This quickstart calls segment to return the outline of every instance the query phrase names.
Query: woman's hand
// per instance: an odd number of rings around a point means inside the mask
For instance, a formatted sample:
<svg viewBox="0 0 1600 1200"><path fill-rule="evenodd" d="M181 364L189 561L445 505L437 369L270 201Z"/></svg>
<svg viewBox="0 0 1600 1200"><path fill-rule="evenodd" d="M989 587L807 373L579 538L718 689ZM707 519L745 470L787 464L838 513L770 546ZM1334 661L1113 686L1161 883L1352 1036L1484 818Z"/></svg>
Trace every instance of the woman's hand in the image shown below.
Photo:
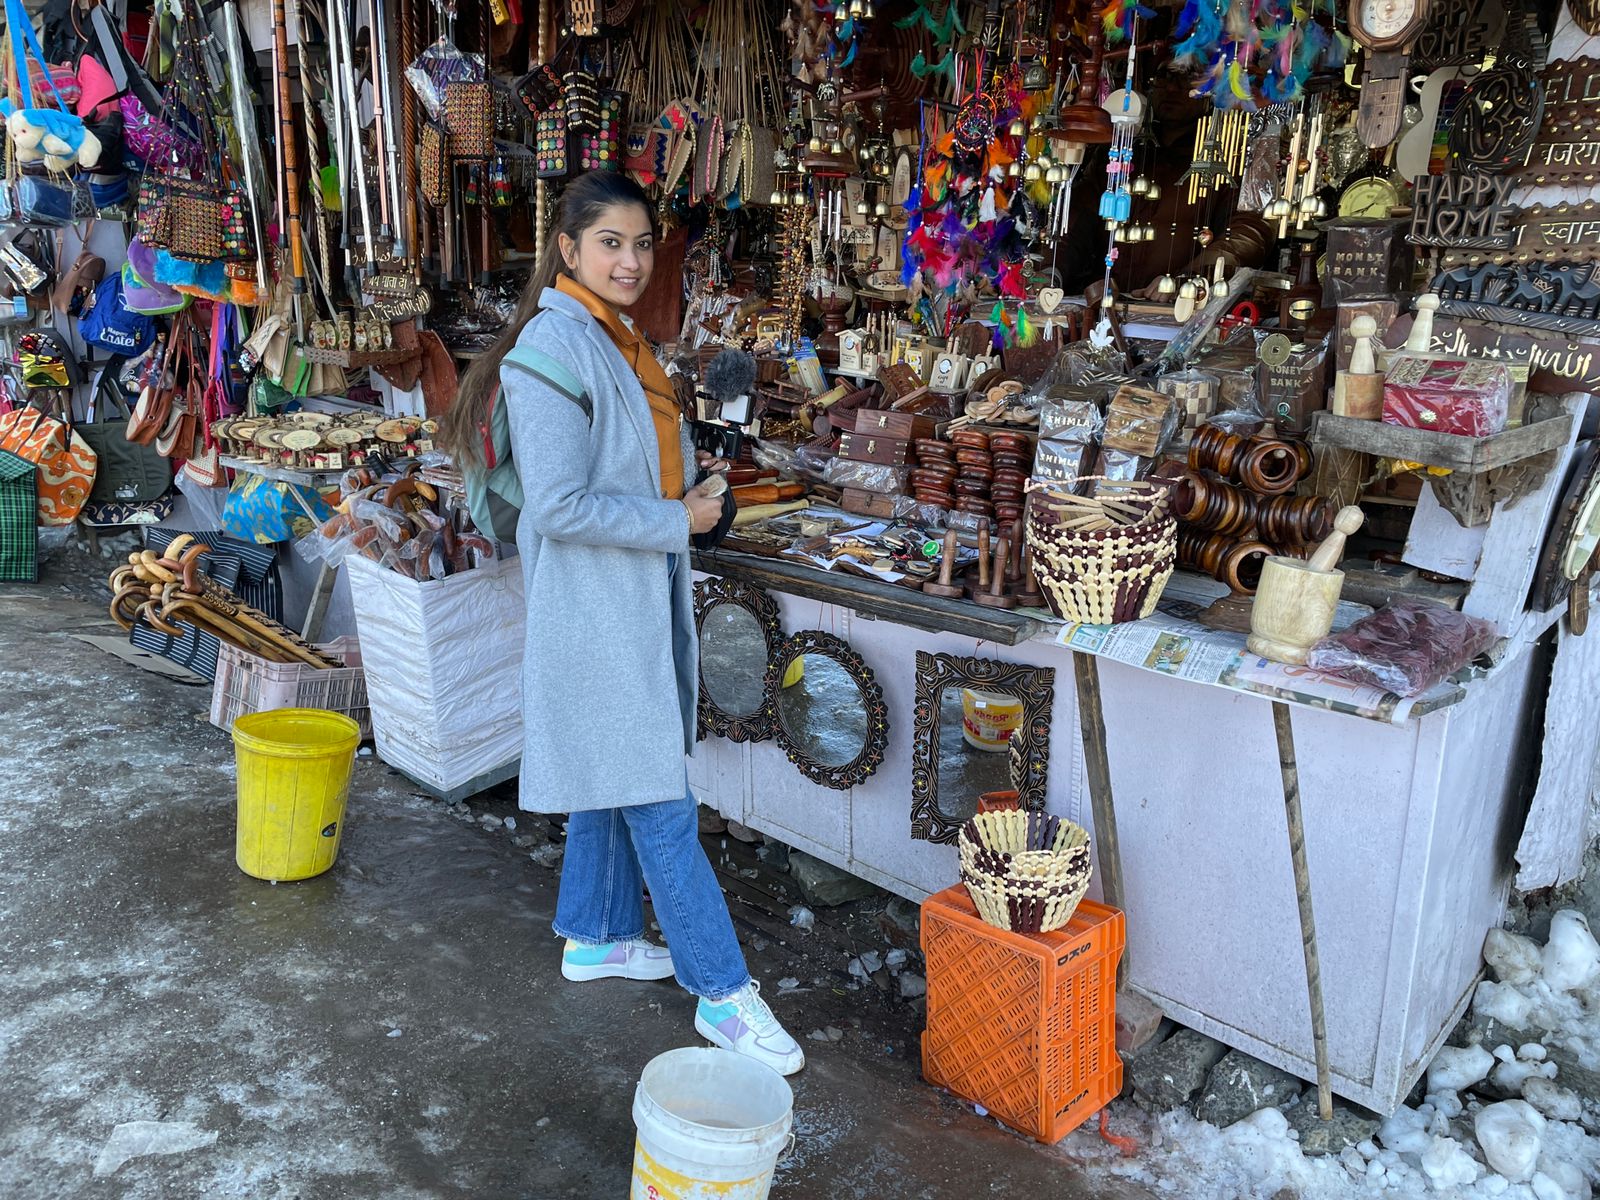
<svg viewBox="0 0 1600 1200"><path fill-rule="evenodd" d="M702 489L702 485L698 485L685 494L683 501L690 514L691 534L701 534L715 529L719 522L723 511L723 500L720 495L716 496L707 495Z"/></svg>
<svg viewBox="0 0 1600 1200"><path fill-rule="evenodd" d="M697 450L696 455L697 464L703 473L720 473L731 469L731 464L727 459L719 458L704 450Z"/></svg>

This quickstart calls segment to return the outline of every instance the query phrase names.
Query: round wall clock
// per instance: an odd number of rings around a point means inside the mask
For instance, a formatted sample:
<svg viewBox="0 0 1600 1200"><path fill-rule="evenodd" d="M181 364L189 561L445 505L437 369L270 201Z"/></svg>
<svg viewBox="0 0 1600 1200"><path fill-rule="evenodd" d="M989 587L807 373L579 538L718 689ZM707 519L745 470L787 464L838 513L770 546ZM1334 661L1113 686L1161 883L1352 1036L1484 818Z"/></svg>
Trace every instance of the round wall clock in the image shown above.
<svg viewBox="0 0 1600 1200"><path fill-rule="evenodd" d="M1425 26L1430 6L1428 0L1349 0L1348 21L1351 36L1364 47L1364 65L1356 127L1364 144L1371 148L1385 147L1395 140L1402 128L1409 50Z"/></svg>
<svg viewBox="0 0 1600 1200"><path fill-rule="evenodd" d="M1341 217L1388 217L1392 208L1401 207L1402 199L1398 186L1384 175L1361 176L1348 183L1338 202L1337 210Z"/></svg>

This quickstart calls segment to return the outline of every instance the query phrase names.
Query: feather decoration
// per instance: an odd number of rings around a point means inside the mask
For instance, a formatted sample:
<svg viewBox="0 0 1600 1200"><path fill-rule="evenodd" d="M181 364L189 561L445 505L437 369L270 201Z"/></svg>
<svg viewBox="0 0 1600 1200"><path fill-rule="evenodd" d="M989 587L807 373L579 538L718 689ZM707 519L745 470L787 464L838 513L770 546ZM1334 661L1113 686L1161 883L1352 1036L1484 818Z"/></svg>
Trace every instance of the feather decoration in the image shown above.
<svg viewBox="0 0 1600 1200"><path fill-rule="evenodd" d="M1019 306L1016 319L1016 335L1018 344L1025 347L1032 346L1037 340L1037 331L1028 318L1026 308Z"/></svg>
<svg viewBox="0 0 1600 1200"><path fill-rule="evenodd" d="M1222 34L1221 10L1213 0L1187 0L1180 22L1180 41L1174 48L1174 60L1179 67L1194 68L1212 57L1220 42Z"/></svg>
<svg viewBox="0 0 1600 1200"><path fill-rule="evenodd" d="M840 60L838 65L842 68L850 66L854 61L857 55L858 45L855 41L851 41L847 54Z"/></svg>
<svg viewBox="0 0 1600 1200"><path fill-rule="evenodd" d="M1019 261L1007 263L1002 270L998 281L1001 294L1014 299L1026 299L1026 292L1022 263Z"/></svg>
<svg viewBox="0 0 1600 1200"><path fill-rule="evenodd" d="M993 332L991 340L991 349L994 353L1004 349L1006 345L1006 332L1004 322L1004 307L1002 301L997 301L989 316L990 321L993 325Z"/></svg>
<svg viewBox="0 0 1600 1200"><path fill-rule="evenodd" d="M1243 68L1239 60L1235 58L1229 66L1227 72L1229 89L1233 97L1253 107L1251 90L1246 86Z"/></svg>
<svg viewBox="0 0 1600 1200"><path fill-rule="evenodd" d="M835 28L834 36L841 42L849 41L855 35L855 21L853 17L847 17L843 23Z"/></svg>
<svg viewBox="0 0 1600 1200"><path fill-rule="evenodd" d="M939 72L945 71L950 67L954 53L954 49L948 49L942 61L932 65L928 64L922 52L918 52L913 61L910 68L913 74L920 79Z"/></svg>

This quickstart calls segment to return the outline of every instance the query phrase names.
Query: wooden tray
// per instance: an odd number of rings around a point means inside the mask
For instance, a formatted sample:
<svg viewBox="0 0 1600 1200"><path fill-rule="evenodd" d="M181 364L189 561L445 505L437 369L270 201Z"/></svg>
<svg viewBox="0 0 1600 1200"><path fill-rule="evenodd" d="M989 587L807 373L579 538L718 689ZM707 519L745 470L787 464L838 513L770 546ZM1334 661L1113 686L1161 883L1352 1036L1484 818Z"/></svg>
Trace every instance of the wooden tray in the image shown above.
<svg viewBox="0 0 1600 1200"><path fill-rule="evenodd" d="M307 345L301 348L302 357L309 362L351 368L397 363L417 355L417 347L372 351L362 351L315 347Z"/></svg>
<svg viewBox="0 0 1600 1200"><path fill-rule="evenodd" d="M1481 474L1566 445L1574 417L1564 412L1486 437L1480 438L1412 429L1377 421L1343 417L1323 410L1314 414L1308 440L1314 445L1344 449L1450 469L1469 474Z"/></svg>

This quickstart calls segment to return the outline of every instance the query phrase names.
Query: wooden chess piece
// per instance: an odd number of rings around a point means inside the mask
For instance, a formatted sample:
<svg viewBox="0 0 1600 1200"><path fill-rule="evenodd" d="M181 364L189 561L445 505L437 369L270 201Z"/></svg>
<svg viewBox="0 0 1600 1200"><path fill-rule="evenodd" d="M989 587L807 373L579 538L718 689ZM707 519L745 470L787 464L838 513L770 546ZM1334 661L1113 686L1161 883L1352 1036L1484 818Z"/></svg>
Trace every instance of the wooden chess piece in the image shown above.
<svg viewBox="0 0 1600 1200"><path fill-rule="evenodd" d="M926 594L947 598L961 598L964 594L964 590L961 586L953 584L952 577L958 551L958 539L955 529L946 530L941 556L939 575L937 581L930 580L923 583L922 588Z"/></svg>
<svg viewBox="0 0 1600 1200"><path fill-rule="evenodd" d="M1370 315L1355 316L1350 326L1354 342L1349 369L1337 372L1331 410L1336 415L1365 420L1381 420L1384 395L1384 376L1377 371L1373 340L1377 331L1376 321Z"/></svg>
<svg viewBox="0 0 1600 1200"><path fill-rule="evenodd" d="M1006 579L1009 556L1009 538L1003 535L998 538L995 545L992 570L990 571L991 581L987 590L981 590L973 596L974 601L983 606L1009 609L1016 607L1017 599L1006 591Z"/></svg>
<svg viewBox="0 0 1600 1200"><path fill-rule="evenodd" d="M1440 306L1440 298L1437 294L1429 292L1417 297L1415 302L1416 314L1406 340L1404 348L1406 352L1416 354L1429 354L1431 347L1434 315Z"/></svg>

